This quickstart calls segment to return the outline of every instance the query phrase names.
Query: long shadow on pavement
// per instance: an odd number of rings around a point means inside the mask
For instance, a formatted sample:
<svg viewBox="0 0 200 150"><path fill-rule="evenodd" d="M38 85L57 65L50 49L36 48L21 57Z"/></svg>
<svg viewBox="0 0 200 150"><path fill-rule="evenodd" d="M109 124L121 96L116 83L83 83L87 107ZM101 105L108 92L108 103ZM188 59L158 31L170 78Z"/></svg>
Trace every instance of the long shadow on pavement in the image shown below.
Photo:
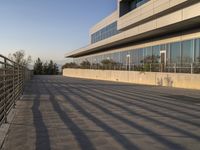
<svg viewBox="0 0 200 150"><path fill-rule="evenodd" d="M86 102L90 104L91 104L104 112L112 117L113 117L134 128L144 133L145 133L152 138L161 143L167 147L171 149L183 150L186 149L182 146L161 136L153 131L151 131L151 130L141 126L136 123L125 118L119 115L114 113L98 104L88 100L87 98L82 95L84 94L77 93L70 89L73 87L69 87L67 90L69 91L75 95L76 95ZM75 103L74 100L73 103ZM78 90L80 89L75 89Z"/></svg>
<svg viewBox="0 0 200 150"><path fill-rule="evenodd" d="M36 130L36 149L39 150L46 149L44 150L48 150L52 149L50 147L50 143L48 131L46 126L43 120L43 118L41 112L39 108L40 106L40 100L41 102L40 96L38 93L33 101L33 104L32 109L34 125Z"/></svg>
<svg viewBox="0 0 200 150"><path fill-rule="evenodd" d="M105 123L100 120L91 114L89 113L85 110L78 104L73 100L66 94L62 92L61 88L57 87L56 88L54 87L53 91L55 91L60 94L64 96L68 102L73 105L73 107L77 109L82 114L95 123L95 124L103 129L115 139L119 144L125 148L125 149L130 150L134 149L135 150L140 149L129 140L124 136L116 130L112 128ZM51 92L51 96L54 97L54 96ZM49 92L51 91L53 90L49 90Z"/></svg>
<svg viewBox="0 0 200 150"><path fill-rule="evenodd" d="M46 83L43 83L46 88L46 91L47 89L49 95L50 95L49 99L52 104L54 109L58 114L60 118L70 130L74 136L76 140L80 146L81 149L84 150L95 150L95 148L90 140L87 136L79 127L76 123L74 123L72 119L68 116L66 112L62 110L54 95L48 88L45 84ZM51 83L50 85L52 86Z"/></svg>
<svg viewBox="0 0 200 150"><path fill-rule="evenodd" d="M152 118L145 115L143 115L134 111L133 110L118 103L111 101L110 102L111 98L104 98L102 95L101 97L96 94L93 93L95 92L90 91L89 93L88 90L85 90L79 89L80 91L85 93L86 94L90 95L98 100L111 105L114 106L115 106L127 112L132 115L137 116L146 120L157 124L168 128L176 132L178 132L186 136L194 139L198 141L200 141L200 136L195 135L185 130L179 129L181 128L178 128L169 124L164 123L161 121L160 121L157 119ZM112 100L114 99L113 97ZM145 107L144 109L146 109Z"/></svg>

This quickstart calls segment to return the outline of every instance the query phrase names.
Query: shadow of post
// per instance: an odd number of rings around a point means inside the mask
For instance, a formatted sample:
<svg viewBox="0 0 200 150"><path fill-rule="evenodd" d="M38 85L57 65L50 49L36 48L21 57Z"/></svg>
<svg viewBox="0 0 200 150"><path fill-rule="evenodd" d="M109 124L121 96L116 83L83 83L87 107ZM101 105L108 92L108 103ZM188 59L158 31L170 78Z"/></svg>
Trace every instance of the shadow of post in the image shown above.
<svg viewBox="0 0 200 150"><path fill-rule="evenodd" d="M40 103L40 97L38 94L33 101L33 104L32 109L34 125L36 130L36 150L48 150L52 149L50 147L50 143L48 131L46 126L43 120L43 119L42 115L39 109Z"/></svg>
<svg viewBox="0 0 200 150"><path fill-rule="evenodd" d="M53 106L53 108L57 114L58 114L60 118L70 130L74 136L79 145L82 150L95 150L95 148L94 146L88 137L74 121L68 116L66 112L62 110L53 93L51 92L54 91L55 94L56 92L56 90L52 90L52 91L48 89L50 88L46 86L44 82L43 84L46 88L46 91L47 89L49 96L50 94L50 98L49 99ZM52 88L52 85L51 86Z"/></svg>

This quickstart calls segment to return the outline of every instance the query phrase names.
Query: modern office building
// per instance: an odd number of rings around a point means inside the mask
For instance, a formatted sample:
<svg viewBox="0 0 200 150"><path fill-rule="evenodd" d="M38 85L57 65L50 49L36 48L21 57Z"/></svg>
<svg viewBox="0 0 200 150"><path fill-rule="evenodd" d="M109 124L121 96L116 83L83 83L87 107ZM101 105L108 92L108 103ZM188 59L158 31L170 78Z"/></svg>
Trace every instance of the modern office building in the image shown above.
<svg viewBox="0 0 200 150"><path fill-rule="evenodd" d="M135 66L147 63L161 63L165 65L170 64L176 64L178 65L196 63L200 63L200 0L118 0L118 6L117 10L91 28L90 32L91 42L89 45L66 54L66 58L74 58L74 61L79 64L86 59L92 64L99 64L106 59L110 59L120 64L126 65L135 65Z"/></svg>

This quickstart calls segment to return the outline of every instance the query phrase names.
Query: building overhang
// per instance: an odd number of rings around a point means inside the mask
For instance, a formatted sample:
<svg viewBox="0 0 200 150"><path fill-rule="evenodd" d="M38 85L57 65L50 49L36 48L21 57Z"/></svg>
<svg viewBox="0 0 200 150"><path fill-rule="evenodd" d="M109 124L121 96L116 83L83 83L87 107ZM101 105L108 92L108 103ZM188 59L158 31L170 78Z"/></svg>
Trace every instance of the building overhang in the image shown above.
<svg viewBox="0 0 200 150"><path fill-rule="evenodd" d="M83 56L88 55L93 53L97 53L102 51L106 51L106 49L108 49L126 44L131 43L137 42L142 40L146 40L152 38L156 36L157 37L165 35L171 33L177 32L181 32L188 29L189 28L195 28L199 26L200 21L200 17L198 17L189 21L191 22L188 25L188 22L183 22L180 24L171 25L163 28L158 29L154 31L146 32L146 33L135 36L131 36L127 38L125 38L111 42L110 43L108 38L108 40L101 41L97 43L89 45L83 48L78 49L74 51L70 52L65 55L65 57L70 58L70 57L74 58ZM100 43L105 43L103 44ZM112 36L111 38L113 38Z"/></svg>

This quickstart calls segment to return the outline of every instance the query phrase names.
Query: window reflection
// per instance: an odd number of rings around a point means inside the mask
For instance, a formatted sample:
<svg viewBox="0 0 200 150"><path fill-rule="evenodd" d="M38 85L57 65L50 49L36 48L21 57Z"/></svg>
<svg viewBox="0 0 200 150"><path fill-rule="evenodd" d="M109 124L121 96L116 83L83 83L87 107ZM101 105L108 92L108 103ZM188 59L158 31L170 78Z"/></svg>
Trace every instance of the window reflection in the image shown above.
<svg viewBox="0 0 200 150"><path fill-rule="evenodd" d="M119 12L120 17L139 7L148 2L149 1L151 0L122 0L120 3L120 7L119 5L120 9L120 14Z"/></svg>
<svg viewBox="0 0 200 150"><path fill-rule="evenodd" d="M187 41L183 41L182 44L182 63L188 64L186 63L192 63L193 59L193 48L194 44L193 46L193 40L189 40Z"/></svg>
<svg viewBox="0 0 200 150"><path fill-rule="evenodd" d="M91 43L95 43L99 41L103 40L117 34L118 33L117 26L117 22L115 22L111 24L92 34L91 37Z"/></svg>
<svg viewBox="0 0 200 150"><path fill-rule="evenodd" d="M153 46L152 51L153 55L152 56L152 62L155 63L159 63L160 59L160 46Z"/></svg>
<svg viewBox="0 0 200 150"><path fill-rule="evenodd" d="M100 64L103 60L107 59L111 60L117 64L125 66L129 63L135 66L139 66L144 64L155 63L160 63L160 55L161 51L166 51L166 60L167 64L173 63L174 64L189 64L194 62L192 61L200 63L200 39L193 39L195 40L190 40L179 42L165 44L147 47L145 48L124 50L120 52L115 52L107 54L88 56L73 59L78 64L79 64L83 61L87 60L92 64Z"/></svg>
<svg viewBox="0 0 200 150"><path fill-rule="evenodd" d="M180 42L175 42L177 43L171 43L170 46L170 51L171 63L175 63L180 64L181 62L181 46Z"/></svg>
<svg viewBox="0 0 200 150"><path fill-rule="evenodd" d="M152 47L146 47L148 48L144 48L144 63L152 63Z"/></svg>
<svg viewBox="0 0 200 150"><path fill-rule="evenodd" d="M195 42L195 62L196 62L200 63L200 39L196 39Z"/></svg>

